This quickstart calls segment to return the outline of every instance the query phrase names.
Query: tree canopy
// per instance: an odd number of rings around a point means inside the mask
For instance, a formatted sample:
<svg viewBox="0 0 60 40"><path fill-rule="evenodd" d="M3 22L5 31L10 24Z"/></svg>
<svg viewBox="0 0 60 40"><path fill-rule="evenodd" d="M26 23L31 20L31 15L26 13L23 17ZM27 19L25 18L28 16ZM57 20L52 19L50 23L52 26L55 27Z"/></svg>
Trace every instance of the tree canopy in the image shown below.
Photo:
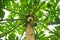
<svg viewBox="0 0 60 40"><path fill-rule="evenodd" d="M35 37L34 35L35 39L36 40L53 40L51 39L56 40L60 40L60 0L0 0L0 38L5 37L5 40L17 40L21 37L16 35L18 34L22 36L23 36L24 31L25 32L26 25L27 21L26 23L28 16L32 16L34 19L34 21L32 21L32 26L33 24L35 35L34 33ZM54 28L52 32L48 27L50 25L59 25L55 27L55 30ZM4 19L5 15L6 14L4 10L6 10L10 12L10 15L8 12L9 16L8 14L7 18ZM47 37L45 33L44 35L44 30L49 31L47 32L51 35L48 36ZM22 40L23 40L26 38L24 37ZM16 17L18 18L15 18Z"/></svg>

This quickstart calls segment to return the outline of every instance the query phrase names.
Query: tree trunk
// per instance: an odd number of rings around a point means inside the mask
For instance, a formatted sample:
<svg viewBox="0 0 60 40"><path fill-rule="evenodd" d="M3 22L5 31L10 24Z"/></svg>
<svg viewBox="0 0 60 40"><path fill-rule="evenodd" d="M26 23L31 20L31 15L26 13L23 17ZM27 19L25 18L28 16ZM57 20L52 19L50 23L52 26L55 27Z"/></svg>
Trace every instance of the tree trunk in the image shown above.
<svg viewBox="0 0 60 40"><path fill-rule="evenodd" d="M26 29L26 40L34 40L34 31L32 26L31 23L28 23Z"/></svg>

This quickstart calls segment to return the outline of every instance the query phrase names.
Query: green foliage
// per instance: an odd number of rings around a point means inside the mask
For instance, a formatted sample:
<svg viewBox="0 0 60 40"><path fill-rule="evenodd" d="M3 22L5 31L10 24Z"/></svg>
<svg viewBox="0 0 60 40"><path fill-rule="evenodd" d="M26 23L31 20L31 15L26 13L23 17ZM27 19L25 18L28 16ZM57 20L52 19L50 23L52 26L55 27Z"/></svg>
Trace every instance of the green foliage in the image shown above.
<svg viewBox="0 0 60 40"><path fill-rule="evenodd" d="M35 38L35 40L48 40L48 37L45 37L45 35L43 31L39 32L36 31Z"/></svg>
<svg viewBox="0 0 60 40"><path fill-rule="evenodd" d="M0 18L3 19L5 14L5 11L4 13L3 9L5 5L4 4L4 0L0 0Z"/></svg>
<svg viewBox="0 0 60 40"><path fill-rule="evenodd" d="M60 0L47 0L47 2L46 1L42 1L42 0L19 0L19 2L17 0L0 0L0 17L2 19L4 18L5 13L3 9L6 9L7 11L10 11L10 13L6 19L7 22L5 23L3 22L3 20L0 20L0 23L2 23L2 24L0 24L0 32L2 32L2 33L0 33L0 37L4 37L5 36L5 40L18 40L18 38L17 35L15 34L17 32L19 35L22 35L25 30L25 27L27 22L27 18L26 18L27 15L29 17L29 16L33 16L34 19L34 23L32 25L34 25L35 22L37 24L36 27L34 29L36 29L36 33L35 33L35 40L52 40L53 39L53 40L57 40L58 39L59 40L60 38L59 37L60 37L60 26L55 28L54 32L48 29L48 25L53 25L53 24L60 24L60 18L59 17L60 16L60 5L57 4L60 2ZM44 35L43 28L44 30L48 30L51 33L51 35L48 36L49 37L45 36L45 34ZM14 20L16 16L18 20ZM22 24L21 26L20 24ZM53 36L52 34L54 34ZM6 38L8 36L8 38ZM7 20L10 19L10 20ZM46 11L44 12L44 11ZM19 25L17 26L17 25ZM46 13L45 12L46 12ZM22 23L23 22L23 23ZM16 27L16 28L15 27ZM14 28L15 28L15 29ZM13 29L13 30L12 29ZM11 31L12 30L12 31ZM8 35L9 35L9 36Z"/></svg>
<svg viewBox="0 0 60 40"><path fill-rule="evenodd" d="M37 15L40 19L44 14L43 12L39 10L36 14L36 17Z"/></svg>
<svg viewBox="0 0 60 40"><path fill-rule="evenodd" d="M50 31L51 35L48 37L52 40L52 39L55 40L59 40L60 38L60 25L56 27L55 27L54 31Z"/></svg>

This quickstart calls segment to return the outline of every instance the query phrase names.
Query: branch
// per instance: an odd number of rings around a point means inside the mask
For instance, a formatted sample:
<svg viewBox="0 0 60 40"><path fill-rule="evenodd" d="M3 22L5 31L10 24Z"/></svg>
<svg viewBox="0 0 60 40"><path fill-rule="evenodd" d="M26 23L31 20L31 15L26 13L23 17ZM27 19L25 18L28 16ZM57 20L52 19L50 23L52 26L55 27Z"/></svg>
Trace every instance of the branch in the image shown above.
<svg viewBox="0 0 60 40"><path fill-rule="evenodd" d="M43 1L40 6L39 4L38 7L36 11L37 12L41 7L41 6L45 4L45 1Z"/></svg>
<svg viewBox="0 0 60 40"><path fill-rule="evenodd" d="M27 20L25 19L2 19L4 20L0 20L0 25L1 24L6 24L8 21L13 22L19 20ZM5 22L1 22L2 21L7 21Z"/></svg>
<svg viewBox="0 0 60 40"><path fill-rule="evenodd" d="M25 22L21 23L20 25L20 23L16 26L6 33L0 36L0 38L8 34L14 30L18 28L16 27L18 27L24 23Z"/></svg>
<svg viewBox="0 0 60 40"><path fill-rule="evenodd" d="M22 20L26 20L24 19L2 19L4 20L0 20L1 21L13 21Z"/></svg>
<svg viewBox="0 0 60 40"><path fill-rule="evenodd" d="M46 24L49 25L60 24L60 23L56 22L50 22Z"/></svg>
<svg viewBox="0 0 60 40"><path fill-rule="evenodd" d="M1 24L6 24L8 22L2 22L4 23L0 23Z"/></svg>
<svg viewBox="0 0 60 40"><path fill-rule="evenodd" d="M14 13L16 14L20 14L18 13L12 10L5 8L4 9ZM20 15L22 16L26 16L21 14Z"/></svg>
<svg viewBox="0 0 60 40"><path fill-rule="evenodd" d="M44 0L41 4L42 5L38 5L38 7L36 11L37 12L45 2Z"/></svg>
<svg viewBox="0 0 60 40"><path fill-rule="evenodd" d="M34 15L41 7L45 2L44 0L42 3L37 6L37 7L33 12Z"/></svg>
<svg viewBox="0 0 60 40"><path fill-rule="evenodd" d="M12 0L11 1L19 7L19 10L21 6L17 4Z"/></svg>

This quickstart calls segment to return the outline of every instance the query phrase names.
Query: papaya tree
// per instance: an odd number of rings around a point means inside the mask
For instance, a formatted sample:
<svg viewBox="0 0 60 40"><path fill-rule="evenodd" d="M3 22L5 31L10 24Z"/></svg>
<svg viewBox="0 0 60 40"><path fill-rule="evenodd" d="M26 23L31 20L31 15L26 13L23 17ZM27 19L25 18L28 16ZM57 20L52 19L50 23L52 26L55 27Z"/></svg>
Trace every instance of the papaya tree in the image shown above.
<svg viewBox="0 0 60 40"><path fill-rule="evenodd" d="M59 35L60 31L59 32L60 28L59 30L60 27L58 26L59 27L54 27L56 28L52 31L47 27L50 25L60 25L60 4L59 6L60 0L0 0L0 38L4 37L5 39L6 40L53 40L51 39L55 40L59 39L58 40L60 39L60 33ZM47 35L43 33L46 32L44 30L50 31L48 32L52 35L47 36L45 36ZM3 18L6 16L4 15L7 15L5 11L3 10L9 11L7 18ZM25 37L24 35L25 32Z"/></svg>

